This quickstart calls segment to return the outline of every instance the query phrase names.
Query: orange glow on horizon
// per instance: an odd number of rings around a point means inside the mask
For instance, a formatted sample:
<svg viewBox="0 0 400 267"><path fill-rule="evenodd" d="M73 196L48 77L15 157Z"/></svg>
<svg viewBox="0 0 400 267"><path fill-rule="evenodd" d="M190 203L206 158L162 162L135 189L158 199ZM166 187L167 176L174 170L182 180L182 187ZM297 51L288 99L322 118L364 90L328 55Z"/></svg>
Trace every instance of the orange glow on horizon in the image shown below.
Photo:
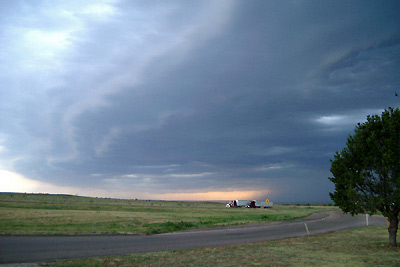
<svg viewBox="0 0 400 267"><path fill-rule="evenodd" d="M269 192L268 190L256 190L252 191L232 191L226 192L218 191L212 192L190 193L172 193L158 194L154 197L157 199L168 200L186 200L195 201L230 200L236 199L240 200L261 199L266 197Z"/></svg>

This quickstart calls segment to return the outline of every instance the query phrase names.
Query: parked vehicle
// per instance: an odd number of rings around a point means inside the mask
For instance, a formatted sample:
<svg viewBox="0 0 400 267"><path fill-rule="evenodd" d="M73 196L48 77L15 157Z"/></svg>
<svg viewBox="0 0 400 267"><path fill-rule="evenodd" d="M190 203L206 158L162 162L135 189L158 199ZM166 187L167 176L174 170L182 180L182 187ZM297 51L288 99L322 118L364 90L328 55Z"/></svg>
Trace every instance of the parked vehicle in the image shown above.
<svg viewBox="0 0 400 267"><path fill-rule="evenodd" d="M249 201L241 200L233 200L231 201L227 204L226 205L227 208L235 208L246 207L246 206L248 202Z"/></svg>
<svg viewBox="0 0 400 267"><path fill-rule="evenodd" d="M250 201L249 201L246 206L246 208L259 208L261 207L256 205L256 201L254 200Z"/></svg>
<svg viewBox="0 0 400 267"><path fill-rule="evenodd" d="M268 201L270 200L263 201L259 201L253 200L249 201L241 200L233 200L226 204L226 208L238 208L242 207L251 208L262 208L260 207L267 208L272 208L273 206L273 202Z"/></svg>

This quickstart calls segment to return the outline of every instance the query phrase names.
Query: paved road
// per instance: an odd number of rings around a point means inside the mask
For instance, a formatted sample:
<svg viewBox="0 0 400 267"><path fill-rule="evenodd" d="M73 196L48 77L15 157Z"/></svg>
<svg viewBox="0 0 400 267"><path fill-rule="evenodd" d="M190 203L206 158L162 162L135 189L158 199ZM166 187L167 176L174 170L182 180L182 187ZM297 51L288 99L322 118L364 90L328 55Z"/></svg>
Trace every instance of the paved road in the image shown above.
<svg viewBox="0 0 400 267"><path fill-rule="evenodd" d="M350 228L366 226L366 215L359 215L354 217L337 212L328 212L326 213L319 213L303 219L283 222L270 222L244 226L180 232L148 236L117 235L97 236L20 236L0 235L0 263L42 262L65 258L80 258L96 256L116 255L154 251L171 250L235 244L241 244L253 242L294 237L307 235L307 228L311 235L336 231ZM369 225L386 225L386 219L380 216L369 217Z"/></svg>

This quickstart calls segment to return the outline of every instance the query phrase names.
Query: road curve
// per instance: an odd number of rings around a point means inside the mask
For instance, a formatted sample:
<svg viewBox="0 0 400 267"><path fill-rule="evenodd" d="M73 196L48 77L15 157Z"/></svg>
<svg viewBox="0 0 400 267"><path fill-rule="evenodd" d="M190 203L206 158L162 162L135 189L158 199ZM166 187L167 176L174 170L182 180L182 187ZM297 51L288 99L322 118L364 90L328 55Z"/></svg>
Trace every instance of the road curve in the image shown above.
<svg viewBox="0 0 400 267"><path fill-rule="evenodd" d="M89 236L56 236L0 235L0 263L42 262L68 258L81 258L97 256L118 255L133 253L181 249L238 244L277 239L317 234L364 226L366 225L366 215L360 215L352 216L336 212L315 213L306 218L290 221L261 223L242 226L187 231L149 236L115 235ZM386 225L386 219L381 216L373 216L368 219L369 225Z"/></svg>

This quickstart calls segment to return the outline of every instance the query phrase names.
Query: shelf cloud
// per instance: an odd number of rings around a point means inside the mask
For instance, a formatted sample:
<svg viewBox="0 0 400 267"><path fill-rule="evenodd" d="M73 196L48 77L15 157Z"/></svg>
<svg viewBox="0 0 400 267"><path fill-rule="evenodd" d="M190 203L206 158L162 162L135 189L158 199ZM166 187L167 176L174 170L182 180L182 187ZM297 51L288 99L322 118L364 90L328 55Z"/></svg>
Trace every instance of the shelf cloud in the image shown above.
<svg viewBox="0 0 400 267"><path fill-rule="evenodd" d="M368 114L379 114L389 106L398 107L400 103L395 94L400 85L400 23L398 15L400 5L398 1L208 1L127 1L107 0L53 2L39 1L3 1L0 5L0 169L7 174L0 177L2 184L21 181L22 177L43 187L6 187L18 191L52 192L125 198L228 199L236 195L248 198L267 196L273 201L328 201L333 186L329 180L330 161L336 151L341 150L357 123L365 121Z"/></svg>

